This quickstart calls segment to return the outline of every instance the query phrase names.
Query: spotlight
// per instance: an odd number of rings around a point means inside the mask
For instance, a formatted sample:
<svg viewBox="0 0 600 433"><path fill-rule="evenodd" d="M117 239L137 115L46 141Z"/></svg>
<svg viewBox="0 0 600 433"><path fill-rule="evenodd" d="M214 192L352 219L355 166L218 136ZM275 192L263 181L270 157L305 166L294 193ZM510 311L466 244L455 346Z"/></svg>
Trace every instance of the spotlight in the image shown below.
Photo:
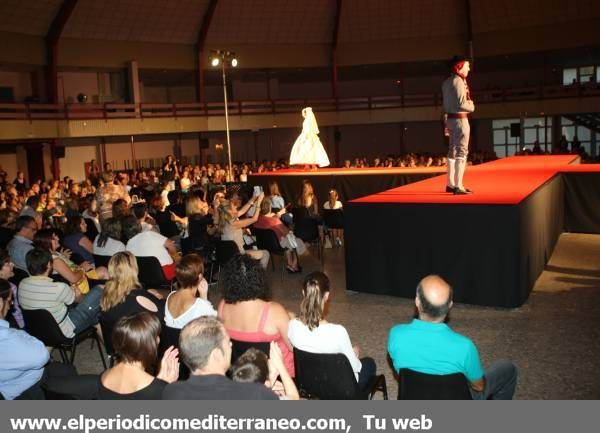
<svg viewBox="0 0 600 433"><path fill-rule="evenodd" d="M231 61L231 66L235 68L236 66L237 68L238 63L237 59L234 57Z"/></svg>

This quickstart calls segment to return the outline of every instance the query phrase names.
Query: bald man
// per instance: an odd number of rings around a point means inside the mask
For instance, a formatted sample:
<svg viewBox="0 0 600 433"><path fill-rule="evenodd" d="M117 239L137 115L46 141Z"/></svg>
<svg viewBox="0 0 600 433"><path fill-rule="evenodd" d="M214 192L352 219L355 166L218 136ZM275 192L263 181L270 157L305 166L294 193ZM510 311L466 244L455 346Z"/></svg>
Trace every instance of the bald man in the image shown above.
<svg viewBox="0 0 600 433"><path fill-rule="evenodd" d="M424 278L417 287L415 302L419 317L408 324L398 324L391 328L388 340L388 352L397 372L404 367L425 374L441 375L461 373L469 380L472 399L512 399L516 387L517 371L511 361L497 361L484 373L477 349L470 339L455 332L444 322L453 304L452 297L452 288L438 275L431 275Z"/></svg>

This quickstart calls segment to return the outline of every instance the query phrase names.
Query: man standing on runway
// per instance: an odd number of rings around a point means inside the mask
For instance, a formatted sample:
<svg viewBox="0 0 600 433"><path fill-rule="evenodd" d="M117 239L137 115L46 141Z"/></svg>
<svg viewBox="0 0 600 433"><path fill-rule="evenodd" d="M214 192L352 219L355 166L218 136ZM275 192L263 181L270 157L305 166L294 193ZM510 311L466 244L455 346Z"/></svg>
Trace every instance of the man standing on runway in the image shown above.
<svg viewBox="0 0 600 433"><path fill-rule="evenodd" d="M468 114L474 112L474 104L470 97L470 93L466 80L470 70L470 62L467 58L455 56L451 61L452 69L452 75L445 80L442 85L444 116L446 133L449 137L448 168L448 178L446 192L451 192L457 195L469 194L473 192L463 186L463 178L467 163L467 159L470 130Z"/></svg>

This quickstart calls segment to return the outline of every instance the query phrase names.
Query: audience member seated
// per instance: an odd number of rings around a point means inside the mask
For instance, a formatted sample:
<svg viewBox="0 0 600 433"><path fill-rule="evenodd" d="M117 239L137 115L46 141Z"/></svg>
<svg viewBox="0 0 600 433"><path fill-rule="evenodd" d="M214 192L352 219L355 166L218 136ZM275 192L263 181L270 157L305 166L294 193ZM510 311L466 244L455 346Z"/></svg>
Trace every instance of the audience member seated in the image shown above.
<svg viewBox="0 0 600 433"><path fill-rule="evenodd" d="M293 379L288 373L283 361L280 349L275 342L271 342L270 347L270 353L268 357L264 352L255 348L250 348L234 362L230 370L232 380L236 382L247 383L261 383L278 395L280 399L291 400L299 400L299 394Z"/></svg>
<svg viewBox="0 0 600 433"><path fill-rule="evenodd" d="M140 312L147 311L156 314L162 311L164 303L158 297L156 292L144 290L138 280L138 268L135 256L126 250L115 254L110 260L108 266L108 280L104 287L101 300L101 324L105 342L110 341L110 336L115 323L122 317L133 315Z"/></svg>
<svg viewBox="0 0 600 433"><path fill-rule="evenodd" d="M287 338L288 332L289 315L282 305L271 301L271 293L267 283L266 275L264 270L257 261L246 255L237 255L224 266L222 273L224 291L222 300L219 305L218 314L229 334L232 339L247 342L268 342L275 341L281 350L286 367L291 376L294 377L294 368L292 347Z"/></svg>
<svg viewBox="0 0 600 433"><path fill-rule="evenodd" d="M276 400L278 396L262 384L254 383L237 383L224 376L231 364L231 341L222 323L214 317L200 317L189 322L181 331L179 351L181 359L188 367L191 373L189 379L170 384L165 387L162 397L166 400L181 400L185 399L198 400Z"/></svg>
<svg viewBox="0 0 600 433"><path fill-rule="evenodd" d="M23 279L19 285L18 292L19 303L24 310L44 309L50 312L58 324L65 337L70 338L90 327L98 323L100 311L100 300L103 289L99 286L93 287L84 297L77 286L70 286L64 283L53 281L49 276L52 270L52 258L50 252L46 249L36 247L27 253L26 260L30 277ZM76 306L67 309L67 307L78 301Z"/></svg>
<svg viewBox="0 0 600 433"><path fill-rule="evenodd" d="M327 201L323 205L323 210L339 210L343 209L343 205L339 199L339 195L336 189L332 188L329 192L329 196ZM329 236L331 244L341 246L343 237L343 229L339 228L332 228L326 227L327 232Z"/></svg>
<svg viewBox="0 0 600 433"><path fill-rule="evenodd" d="M287 263L287 270L292 273L301 272L298 260L298 255L303 255L306 249L302 240L294 236L293 232L288 229L281 221L276 214L272 212L272 204L270 198L266 197L262 202L260 206L260 215L254 227L258 229L268 229L273 231L277 236L280 246L286 250L285 255Z"/></svg>
<svg viewBox="0 0 600 433"><path fill-rule="evenodd" d="M246 254L256 260L260 261L262 267L266 268L269 262L270 256L268 251L264 250L244 250L244 232L243 230L255 223L258 219L260 213L256 211L252 217L243 219L238 219L239 212L230 200L223 200L218 207L219 215L219 228L222 240L234 241L238 247L240 254ZM260 206L264 198L264 194L262 193L257 197L252 199L248 202ZM250 206L245 206L242 209L245 213Z"/></svg>
<svg viewBox="0 0 600 433"><path fill-rule="evenodd" d="M44 229L37 232L34 239L34 245L47 250L51 253L53 261L51 276L56 279L65 281L72 285L76 285L81 293L84 295L88 293L90 286L89 279L96 280L105 280L108 276L106 268L102 267L95 268L90 262L85 261L79 265L75 264L70 258L70 250L59 250L60 246L59 237L53 229Z"/></svg>
<svg viewBox="0 0 600 433"><path fill-rule="evenodd" d="M19 216L31 216L35 221L38 227L42 227L42 216L37 210L39 205L40 199L39 195L33 195L28 197L26 201L26 205L22 209Z"/></svg>
<svg viewBox="0 0 600 433"><path fill-rule="evenodd" d="M175 214L171 214L171 219L186 229L187 233L187 237L191 239L192 243L191 247L195 249L199 248L212 250L213 242L212 236L217 232L217 228L213 224L213 218L209 211L209 205L197 195L190 191L190 195L186 203L186 215L183 219ZM206 257L209 252L208 250L204 255Z"/></svg>
<svg viewBox="0 0 600 433"><path fill-rule="evenodd" d="M24 331L9 328L9 324L5 319L10 309L13 298L13 292L8 282L0 279L0 354L0 391L6 400L13 400L40 381L44 373L44 367L49 359L48 351L42 342L31 336Z"/></svg>
<svg viewBox="0 0 600 433"><path fill-rule="evenodd" d="M455 332L444 322L452 306L452 288L439 276L431 275L424 278L417 287L415 302L419 317L408 324L398 324L391 328L388 340L388 352L396 371L405 368L432 375L442 375L462 373L470 383L472 399L512 399L517 383L517 369L511 361L498 361L485 371L482 367L477 348L469 338Z"/></svg>
<svg viewBox="0 0 600 433"><path fill-rule="evenodd" d="M94 193L91 192L87 194L86 199L86 207L82 214L83 219L94 221L93 222L99 234L101 230L101 226L99 218L99 213L97 209L97 202L94 194L96 190L91 186L90 186L94 191ZM85 181L89 183L89 180Z"/></svg>
<svg viewBox="0 0 600 433"><path fill-rule="evenodd" d="M92 264L94 263L93 252L93 244L87 237L85 234L87 230L87 224L82 216L76 215L68 218L65 228L65 236L63 240L63 244L66 248L70 249L72 253L79 255L83 260Z"/></svg>
<svg viewBox="0 0 600 433"><path fill-rule="evenodd" d="M201 316L216 316L217 312L208 300L208 284L203 275L204 269L203 260L198 254L188 254L179 261L176 266L176 278L178 285L178 290L170 293L166 300L165 313L165 325L174 328L181 329L190 321Z"/></svg>
<svg viewBox="0 0 600 433"><path fill-rule="evenodd" d="M99 382L99 399L104 400L154 400L161 399L162 393L166 385L177 380L179 372L178 350L172 346L166 350L160 363L158 374L154 375L160 338L161 324L154 314L147 312L142 312L131 316L121 318L115 325L111 336L116 364L101 375Z"/></svg>
<svg viewBox="0 0 600 433"><path fill-rule="evenodd" d="M148 213L148 207L144 201L135 203L132 207L132 213L135 217L141 226L143 231L159 231L154 220Z"/></svg>
<svg viewBox="0 0 600 433"><path fill-rule="evenodd" d="M291 223L293 219L292 214L287 212L287 207L285 201L280 192L279 187L277 181L270 181L269 184L269 196L268 196L271 200L272 211L277 214L277 215L284 223L289 224Z"/></svg>
<svg viewBox="0 0 600 433"><path fill-rule="evenodd" d="M329 278L322 272L313 272L306 277L303 286L299 317L291 320L289 324L288 333L289 340L293 346L301 350L313 353L342 353L347 357L356 376L359 387L363 389L367 386L371 377L376 374L376 363L371 357L358 358L360 351L357 345L353 346L346 330L342 325L329 323L325 318L325 313L328 309L330 291L329 290Z"/></svg>
<svg viewBox="0 0 600 433"><path fill-rule="evenodd" d="M17 286L8 280L14 276L14 270L13 272L14 265L11 261L9 256L4 250L0 250L0 280L6 280L12 291L12 308L9 309L7 315L4 316L6 320L20 328L24 328L24 321L21 309L17 297Z"/></svg>
<svg viewBox="0 0 600 433"><path fill-rule="evenodd" d="M8 244L7 249L12 261L19 270L27 271L26 255L33 247L33 240L38 228L37 224L32 216L20 216L15 223L15 233L13 238Z"/></svg>
<svg viewBox="0 0 600 433"><path fill-rule="evenodd" d="M142 227L135 218L131 222L123 226L124 235L128 240L126 245L126 249L138 257L148 257L146 256L156 257L160 263L165 277L169 281L175 279L175 264L173 258L177 256L177 252L174 242L161 234L153 231L142 231Z"/></svg>
<svg viewBox="0 0 600 433"><path fill-rule="evenodd" d="M111 256L126 249L125 244L121 242L122 234L121 222L117 219L113 217L102 220L102 229L100 233L93 242L93 254L104 256Z"/></svg>

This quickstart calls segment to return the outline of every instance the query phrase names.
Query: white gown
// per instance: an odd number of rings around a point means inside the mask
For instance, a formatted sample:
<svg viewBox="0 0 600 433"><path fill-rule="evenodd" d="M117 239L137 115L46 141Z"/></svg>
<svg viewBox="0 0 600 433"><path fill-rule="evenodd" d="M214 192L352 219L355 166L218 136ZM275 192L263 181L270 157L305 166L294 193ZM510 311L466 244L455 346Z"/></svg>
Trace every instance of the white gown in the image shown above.
<svg viewBox="0 0 600 433"><path fill-rule="evenodd" d="M296 140L292 148L290 158L290 165L317 165L320 167L325 167L330 165L329 158L318 136L319 132L316 120L311 107L308 107L302 110L304 118L302 131Z"/></svg>

